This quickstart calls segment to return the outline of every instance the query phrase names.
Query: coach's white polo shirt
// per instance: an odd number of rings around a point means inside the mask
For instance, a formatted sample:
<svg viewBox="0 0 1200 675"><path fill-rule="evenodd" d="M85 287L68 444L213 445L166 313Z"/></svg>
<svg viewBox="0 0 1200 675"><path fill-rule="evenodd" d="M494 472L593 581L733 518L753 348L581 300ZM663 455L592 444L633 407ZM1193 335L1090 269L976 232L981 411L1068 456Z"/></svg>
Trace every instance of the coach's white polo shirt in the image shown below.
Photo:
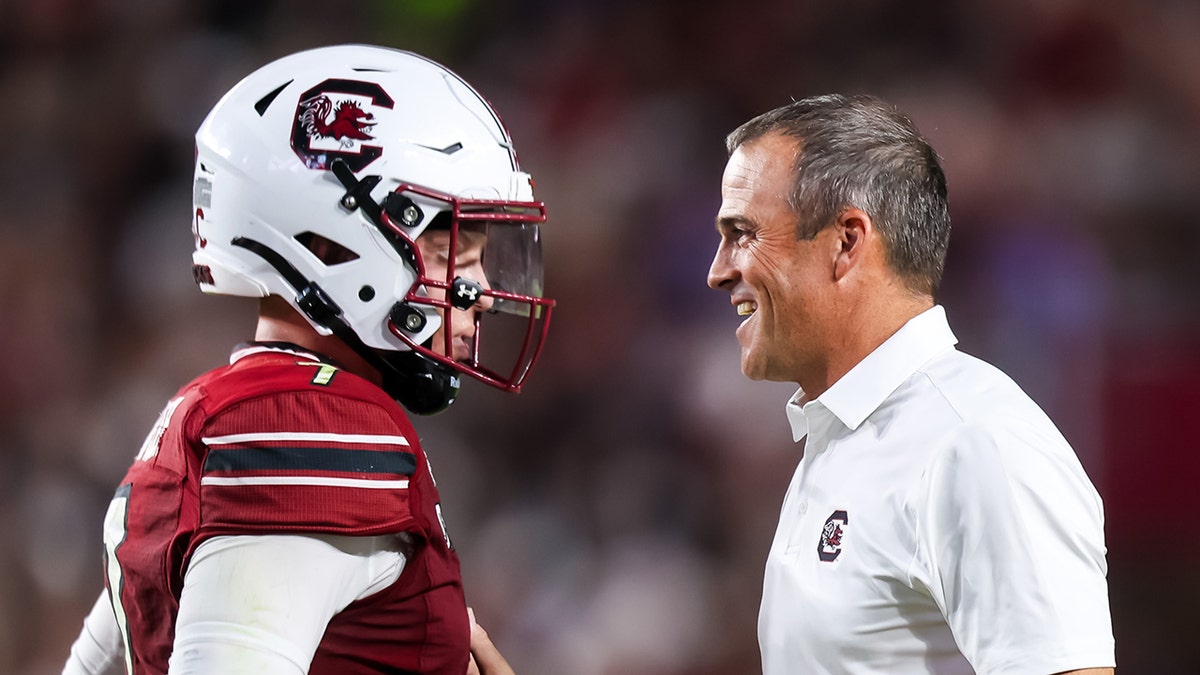
<svg viewBox="0 0 1200 675"><path fill-rule="evenodd" d="M1013 381L997 369L954 348L956 340L939 305L915 317L817 399L805 402L802 390L786 406L796 442L807 436L804 454L788 490L766 567L758 631L765 675L959 673L1049 674L1076 668L1114 666L1114 646L1107 592L1102 503L1071 448L1048 418Z"/></svg>

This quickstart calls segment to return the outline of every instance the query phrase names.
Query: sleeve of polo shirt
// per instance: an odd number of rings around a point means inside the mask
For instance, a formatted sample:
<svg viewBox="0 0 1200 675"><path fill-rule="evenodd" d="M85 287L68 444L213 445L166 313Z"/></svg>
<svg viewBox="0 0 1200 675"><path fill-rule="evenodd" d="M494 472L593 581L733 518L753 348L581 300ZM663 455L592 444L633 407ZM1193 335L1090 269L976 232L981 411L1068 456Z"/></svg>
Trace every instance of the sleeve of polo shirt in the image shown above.
<svg viewBox="0 0 1200 675"><path fill-rule="evenodd" d="M1114 648L1107 588L1102 503L1073 452L1062 439L1018 423L967 426L935 454L925 474L920 499L923 514L918 529L918 558L929 576L930 590L941 607L960 649L979 674L1054 673L1078 668L1114 666Z"/></svg>

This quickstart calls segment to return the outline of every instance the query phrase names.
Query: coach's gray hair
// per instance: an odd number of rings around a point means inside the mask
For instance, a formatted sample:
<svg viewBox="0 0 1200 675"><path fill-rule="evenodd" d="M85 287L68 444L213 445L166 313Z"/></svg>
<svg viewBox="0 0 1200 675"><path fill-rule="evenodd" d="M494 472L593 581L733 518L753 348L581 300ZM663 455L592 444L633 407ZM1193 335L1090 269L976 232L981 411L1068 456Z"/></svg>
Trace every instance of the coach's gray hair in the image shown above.
<svg viewBox="0 0 1200 675"><path fill-rule="evenodd" d="M870 215L885 244L887 262L915 292L933 294L941 281L950 232L946 182L939 158L908 117L892 105L872 96L823 95L796 101L749 120L727 136L725 145L731 155L741 145L774 133L796 138L800 148L794 167L794 186L788 202L798 217L798 237L810 240L847 208L856 207Z"/></svg>

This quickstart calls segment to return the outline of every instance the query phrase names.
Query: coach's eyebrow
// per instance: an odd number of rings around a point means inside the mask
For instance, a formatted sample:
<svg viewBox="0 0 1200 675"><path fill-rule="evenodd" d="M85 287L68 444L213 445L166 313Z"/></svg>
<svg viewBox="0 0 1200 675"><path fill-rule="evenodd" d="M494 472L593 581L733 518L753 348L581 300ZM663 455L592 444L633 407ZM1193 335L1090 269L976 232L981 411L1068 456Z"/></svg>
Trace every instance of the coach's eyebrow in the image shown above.
<svg viewBox="0 0 1200 675"><path fill-rule="evenodd" d="M743 216L735 215L728 215L724 216L718 216L715 220L714 227L719 233L742 226L753 225L751 221Z"/></svg>

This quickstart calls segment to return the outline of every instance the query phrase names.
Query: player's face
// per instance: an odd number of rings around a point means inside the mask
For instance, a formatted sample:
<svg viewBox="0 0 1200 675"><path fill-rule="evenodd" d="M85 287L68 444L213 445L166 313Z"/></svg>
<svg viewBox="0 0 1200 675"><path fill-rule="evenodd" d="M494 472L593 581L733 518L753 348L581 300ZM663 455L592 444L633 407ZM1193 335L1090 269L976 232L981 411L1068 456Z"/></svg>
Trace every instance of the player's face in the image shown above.
<svg viewBox="0 0 1200 675"><path fill-rule="evenodd" d="M801 145L794 139L773 133L741 146L730 157L722 179L722 203L716 220L720 241L707 278L710 287L728 292L738 315L746 317L736 332L741 348L741 367L750 379L801 382L818 373L824 362L823 318L830 309L829 290L832 280L831 228L825 228L812 240L797 239L798 219L786 200L792 189L793 164Z"/></svg>
<svg viewBox="0 0 1200 675"><path fill-rule="evenodd" d="M426 231L416 242L424 263L426 276L433 279L445 279L450 261L454 257L455 275L477 282L485 289L491 289L483 269L483 258L486 242L486 235L482 230L460 227L457 240L457 252L450 252L450 232L445 230ZM432 341L432 349L439 354L450 356L457 361L469 361L475 330L475 319L477 314L488 310L494 304L490 296L481 296L478 302L467 310L449 309L449 317L434 335ZM444 337L447 330L451 330L451 344L452 354L446 354ZM435 288L429 288L430 296L436 299L445 299L445 291Z"/></svg>

